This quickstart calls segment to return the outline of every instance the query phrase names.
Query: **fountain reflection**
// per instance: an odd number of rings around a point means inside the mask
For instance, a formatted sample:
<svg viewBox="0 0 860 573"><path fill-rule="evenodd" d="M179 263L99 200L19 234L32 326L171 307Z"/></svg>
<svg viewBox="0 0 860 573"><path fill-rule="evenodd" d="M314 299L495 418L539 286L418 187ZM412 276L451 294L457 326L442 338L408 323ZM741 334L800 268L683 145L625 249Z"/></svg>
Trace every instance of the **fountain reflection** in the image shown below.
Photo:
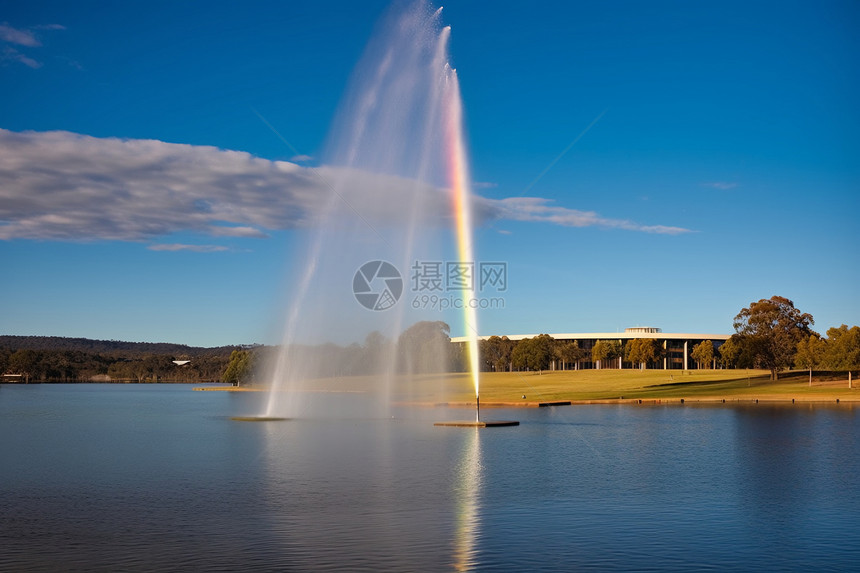
<svg viewBox="0 0 860 573"><path fill-rule="evenodd" d="M481 489L483 478L483 471L479 429L475 428L473 432L468 432L464 439L463 448L454 486L455 499L457 511L454 544L453 566L456 571L471 571L476 564L477 544L480 533L480 513Z"/></svg>

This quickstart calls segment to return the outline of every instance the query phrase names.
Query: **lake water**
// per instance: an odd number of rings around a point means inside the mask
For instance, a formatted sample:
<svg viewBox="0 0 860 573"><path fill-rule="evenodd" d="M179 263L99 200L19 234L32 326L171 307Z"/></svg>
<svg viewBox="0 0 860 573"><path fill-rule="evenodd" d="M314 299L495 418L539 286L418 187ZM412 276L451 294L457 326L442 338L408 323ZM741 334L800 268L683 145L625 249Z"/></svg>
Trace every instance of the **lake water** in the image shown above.
<svg viewBox="0 0 860 573"><path fill-rule="evenodd" d="M519 427L487 429L433 427L432 421L470 417L472 412L437 409L397 410L394 417L375 416L372 396L330 394L313 397L327 408L317 418L252 424L229 420L230 416L257 413L260 394L194 391L187 385L5 385L0 388L0 571L458 571L648 571L857 570L860 565L860 416L853 406L588 406L484 411L486 419L520 419Z"/></svg>

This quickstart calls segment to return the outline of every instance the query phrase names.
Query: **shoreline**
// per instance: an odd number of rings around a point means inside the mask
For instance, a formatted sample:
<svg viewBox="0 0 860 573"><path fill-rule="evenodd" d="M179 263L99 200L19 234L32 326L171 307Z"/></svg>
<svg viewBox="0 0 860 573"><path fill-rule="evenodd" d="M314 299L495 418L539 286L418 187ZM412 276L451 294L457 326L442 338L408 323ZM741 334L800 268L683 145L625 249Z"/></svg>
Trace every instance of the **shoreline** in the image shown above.
<svg viewBox="0 0 860 573"><path fill-rule="evenodd" d="M777 381L770 381L765 371L718 371L688 372L668 376L660 371L630 372L604 370L580 372L546 372L542 374L510 373L483 373L480 394L482 408L533 408L577 405L681 405L830 404L852 404L860 401L860 387L848 388L848 379L816 378L810 386L804 372L793 372ZM463 373L426 375L404 380L386 400L398 406L467 408L475 409L475 392L465 390L473 384ZM302 388L303 393L362 393L370 395L382 392L384 387L376 376L320 378ZM270 388L262 385L234 386L202 384L194 387L194 391L266 392Z"/></svg>
<svg viewBox="0 0 860 573"><path fill-rule="evenodd" d="M860 402L860 394L850 397L831 395L801 396L781 395L743 396L736 395L691 397L677 396L658 398L626 398L622 396L617 398L569 399L546 401L525 400L521 401L482 401L481 408L499 409L504 408L536 408L590 405L747 405L764 404L793 405L808 404L812 405L831 404L841 404L852 405ZM443 402L423 401L392 401L393 406L434 408L438 407L474 409L477 404L473 401L447 401ZM267 392L268 388L242 387L193 387L192 391L249 392ZM335 390L309 391L309 393L328 393L341 394L364 393L348 390L341 391Z"/></svg>
<svg viewBox="0 0 860 573"><path fill-rule="evenodd" d="M758 404L769 405L821 405L825 404L838 405L853 405L860 402L860 396L847 398L843 397L776 396L750 397L728 396L724 397L694 397L640 398L607 398L585 399L557 400L549 402L528 401L516 402L481 402L481 409L489 408L493 409L504 408L534 408L591 405L715 405L753 405ZM398 406L433 407L466 408L473 409L477 406L475 402L453 402L394 402Z"/></svg>

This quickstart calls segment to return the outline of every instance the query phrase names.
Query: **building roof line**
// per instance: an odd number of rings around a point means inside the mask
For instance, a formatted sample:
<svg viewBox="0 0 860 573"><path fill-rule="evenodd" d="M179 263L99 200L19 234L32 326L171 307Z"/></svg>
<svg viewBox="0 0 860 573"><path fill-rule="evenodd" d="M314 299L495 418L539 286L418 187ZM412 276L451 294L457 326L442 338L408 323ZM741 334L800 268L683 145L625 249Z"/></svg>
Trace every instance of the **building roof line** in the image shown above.
<svg viewBox="0 0 860 573"><path fill-rule="evenodd" d="M593 333L566 333L548 334L553 338L559 340L582 340L586 339L617 340L648 339L685 340L702 340L725 341L732 335L724 334L686 333L672 333L660 332L656 333L642 332L631 332ZM517 341L538 336L538 334L519 334L515 335L505 335L510 340ZM466 342L469 337L452 337L451 342ZM478 336L479 340L487 340L490 336Z"/></svg>

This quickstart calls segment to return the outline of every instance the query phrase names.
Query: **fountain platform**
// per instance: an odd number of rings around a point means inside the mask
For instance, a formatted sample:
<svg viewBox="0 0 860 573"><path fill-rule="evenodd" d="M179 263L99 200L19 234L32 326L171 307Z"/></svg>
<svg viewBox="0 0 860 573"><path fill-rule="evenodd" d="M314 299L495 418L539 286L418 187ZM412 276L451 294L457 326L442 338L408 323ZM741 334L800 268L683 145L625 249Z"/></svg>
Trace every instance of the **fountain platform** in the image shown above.
<svg viewBox="0 0 860 573"><path fill-rule="evenodd" d="M229 419L234 421L251 422L258 422L281 421L286 421L291 419L289 418L281 417L259 416L234 416Z"/></svg>
<svg viewBox="0 0 860 573"><path fill-rule="evenodd" d="M463 421L451 421L435 422L433 426L464 427L494 427L517 426L519 425L519 421L486 421L467 420Z"/></svg>

